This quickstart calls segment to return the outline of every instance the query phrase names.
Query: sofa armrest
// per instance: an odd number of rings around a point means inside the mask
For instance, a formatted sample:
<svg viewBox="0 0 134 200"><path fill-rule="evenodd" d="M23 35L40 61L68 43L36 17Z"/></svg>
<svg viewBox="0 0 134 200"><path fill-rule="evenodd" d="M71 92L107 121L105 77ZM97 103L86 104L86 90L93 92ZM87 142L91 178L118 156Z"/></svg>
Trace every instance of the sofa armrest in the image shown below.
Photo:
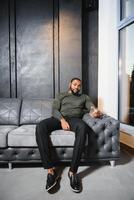
<svg viewBox="0 0 134 200"><path fill-rule="evenodd" d="M119 134L119 128L120 124L119 121L107 115L104 115L100 118L95 118L91 117L88 113L83 116L83 121L85 121L94 132L97 133L101 132L101 130L108 129L112 129L114 132L116 129L116 133Z"/></svg>
<svg viewBox="0 0 134 200"><path fill-rule="evenodd" d="M99 151L99 156L109 156L110 153L112 156L113 157L119 157L120 150L119 137L119 125L120 125L119 121L107 115L104 115L100 118L95 118L91 117L88 113L83 116L83 119L89 126L93 131L93 135L88 137L90 137L91 138L89 139L94 141L93 143L95 144L95 139L96 141L97 150Z"/></svg>

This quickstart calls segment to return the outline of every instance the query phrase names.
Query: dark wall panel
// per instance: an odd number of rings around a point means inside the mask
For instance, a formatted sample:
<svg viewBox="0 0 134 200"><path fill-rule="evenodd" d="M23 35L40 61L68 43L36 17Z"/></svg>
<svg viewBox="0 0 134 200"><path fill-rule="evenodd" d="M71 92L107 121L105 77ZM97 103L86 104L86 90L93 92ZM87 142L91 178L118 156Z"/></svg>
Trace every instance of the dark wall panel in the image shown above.
<svg viewBox="0 0 134 200"><path fill-rule="evenodd" d="M89 77L87 81L88 88L88 92L94 101L94 102L97 106L98 90L98 12L97 10L89 13L88 18L89 16L88 23L89 21L88 28L89 26L88 37L88 69Z"/></svg>
<svg viewBox="0 0 134 200"><path fill-rule="evenodd" d="M16 41L17 63L17 96L19 97L38 98L36 97L45 98L53 97L53 0L46 1L38 0L29 0L27 1L21 0L16 1Z"/></svg>
<svg viewBox="0 0 134 200"><path fill-rule="evenodd" d="M96 104L97 97L98 59L98 11L92 11L86 8L87 4L86 5L87 0L41 0L1 0L0 3L0 97L38 98L50 98L56 96L54 95L67 89L69 80L74 77L82 78L83 82L83 92L89 94Z"/></svg>
<svg viewBox="0 0 134 200"><path fill-rule="evenodd" d="M81 70L82 66L81 63L81 32L81 0L60 0L59 3L59 40L60 50L59 54L60 60L60 90L62 91L66 90L68 86L68 83L72 77L77 77L81 78Z"/></svg>
<svg viewBox="0 0 134 200"><path fill-rule="evenodd" d="M95 105L97 105L98 93L98 6L97 8L98 1L91 1L90 0L90 4L86 2L89 2L88 0L83 0L82 8L82 67L83 87L83 92L91 96L92 99ZM96 6L94 3L96 2Z"/></svg>
<svg viewBox="0 0 134 200"><path fill-rule="evenodd" d="M0 5L0 96L3 97L10 97L10 75L9 58L9 15L8 4L8 0L1 0L0 3L1 7Z"/></svg>

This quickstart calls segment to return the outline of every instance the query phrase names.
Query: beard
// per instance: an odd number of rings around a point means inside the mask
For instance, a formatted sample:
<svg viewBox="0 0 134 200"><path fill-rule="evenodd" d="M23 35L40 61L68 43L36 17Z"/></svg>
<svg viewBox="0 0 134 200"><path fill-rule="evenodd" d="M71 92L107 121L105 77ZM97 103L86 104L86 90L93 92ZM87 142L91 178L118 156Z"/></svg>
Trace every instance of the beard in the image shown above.
<svg viewBox="0 0 134 200"><path fill-rule="evenodd" d="M70 92L71 90L72 94L77 96L78 95L79 95L80 90L75 90L77 91L73 90L70 86Z"/></svg>

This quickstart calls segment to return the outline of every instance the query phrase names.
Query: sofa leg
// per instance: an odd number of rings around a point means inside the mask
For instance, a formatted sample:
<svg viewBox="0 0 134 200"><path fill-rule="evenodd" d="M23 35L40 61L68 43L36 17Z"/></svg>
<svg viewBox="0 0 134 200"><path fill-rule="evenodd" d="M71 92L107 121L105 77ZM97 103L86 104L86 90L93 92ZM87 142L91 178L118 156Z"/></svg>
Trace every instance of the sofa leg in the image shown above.
<svg viewBox="0 0 134 200"><path fill-rule="evenodd" d="M8 165L9 170L13 169L12 168L12 163L9 162Z"/></svg>
<svg viewBox="0 0 134 200"><path fill-rule="evenodd" d="M111 167L115 167L115 165L116 165L114 160L110 161L110 163Z"/></svg>

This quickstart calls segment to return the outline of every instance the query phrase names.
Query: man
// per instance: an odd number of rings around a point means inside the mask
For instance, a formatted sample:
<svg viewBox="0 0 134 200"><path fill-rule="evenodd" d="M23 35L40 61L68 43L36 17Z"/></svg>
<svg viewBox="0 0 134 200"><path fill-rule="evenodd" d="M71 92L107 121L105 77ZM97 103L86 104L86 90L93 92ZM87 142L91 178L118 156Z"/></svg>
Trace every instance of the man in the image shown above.
<svg viewBox="0 0 134 200"><path fill-rule="evenodd" d="M42 161L43 167L48 170L46 185L46 190L48 191L52 189L56 185L58 177L55 166L51 158L51 145L49 136L52 131L60 129L69 130L75 132L75 139L72 159L68 175L70 182L71 189L75 192L81 192L81 186L77 172L79 164L84 147L87 133L90 134L90 128L82 119L83 114L88 112L93 117L98 117L101 115L100 110L96 109L89 96L84 94L80 94L81 84L81 80L78 78L73 78L69 84L69 89L67 92L61 93L56 98L53 103L53 116L50 118L42 120L36 127L36 139L39 149Z"/></svg>

